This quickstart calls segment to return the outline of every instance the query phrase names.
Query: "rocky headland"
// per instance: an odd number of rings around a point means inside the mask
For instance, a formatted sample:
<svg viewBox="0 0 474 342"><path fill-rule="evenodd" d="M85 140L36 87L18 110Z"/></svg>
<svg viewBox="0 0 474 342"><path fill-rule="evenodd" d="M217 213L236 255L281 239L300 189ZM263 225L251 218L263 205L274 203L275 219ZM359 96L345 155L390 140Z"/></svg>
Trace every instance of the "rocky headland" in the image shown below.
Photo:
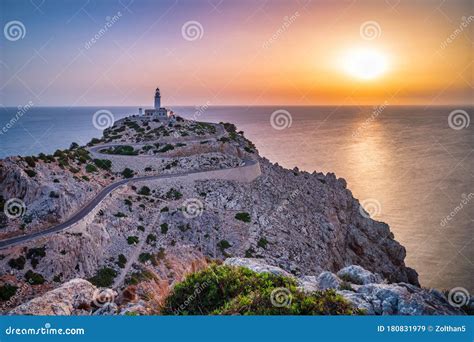
<svg viewBox="0 0 474 342"><path fill-rule="evenodd" d="M289 284L296 303L304 296L338 302L340 310L318 312L328 314L464 314L462 310L450 304L442 292L420 287L417 272L404 264L406 249L396 241L387 224L370 219L347 187L346 182L332 174L286 169L260 156L255 146L233 124L216 124L177 119L163 121L130 116L104 131L102 139L94 139L86 146L71 145L68 150L58 150L52 155L7 158L0 161L0 303L3 314L87 315L92 314L179 314L181 309L169 311L180 290L195 275L216 268L251 270L257 279L263 273L284 277L273 280L275 284ZM219 309L218 302L210 313L229 314L246 312ZM192 302L196 297L188 296L183 302ZM316 312L300 310L299 314L311 314ZM199 294L212 288L206 285ZM279 314L274 311L266 311L262 314Z"/></svg>

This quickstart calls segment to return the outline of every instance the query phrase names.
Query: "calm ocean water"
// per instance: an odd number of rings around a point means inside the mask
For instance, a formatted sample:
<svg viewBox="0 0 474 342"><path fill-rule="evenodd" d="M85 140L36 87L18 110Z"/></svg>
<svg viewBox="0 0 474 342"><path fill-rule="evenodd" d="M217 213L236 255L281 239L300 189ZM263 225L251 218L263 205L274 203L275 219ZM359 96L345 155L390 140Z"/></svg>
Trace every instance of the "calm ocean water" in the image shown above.
<svg viewBox="0 0 474 342"><path fill-rule="evenodd" d="M474 189L474 123L461 130L452 129L448 124L448 114L455 109L464 109L472 116L473 108L431 107L389 107L384 108L362 107L283 107L173 107L175 111L185 117L214 122L226 121L235 123L257 146L261 155L288 168L297 167L309 171L335 172L337 176L345 178L355 197L364 202L377 219L388 223L397 238L407 249L406 263L418 271L423 286L441 288L464 287L473 293L474 251L472 247L474 218ZM136 112L136 107L93 108L89 107L57 108L31 108L5 133L0 135L0 157L11 155L30 155L68 147L73 140L81 145L102 134L92 124L92 116L98 109L109 109L117 119ZM271 114L281 108L291 114L291 126L280 130L273 128L270 121ZM0 112L0 124L3 128L15 115L17 108L2 108ZM453 216L450 221L442 221L449 215Z"/></svg>

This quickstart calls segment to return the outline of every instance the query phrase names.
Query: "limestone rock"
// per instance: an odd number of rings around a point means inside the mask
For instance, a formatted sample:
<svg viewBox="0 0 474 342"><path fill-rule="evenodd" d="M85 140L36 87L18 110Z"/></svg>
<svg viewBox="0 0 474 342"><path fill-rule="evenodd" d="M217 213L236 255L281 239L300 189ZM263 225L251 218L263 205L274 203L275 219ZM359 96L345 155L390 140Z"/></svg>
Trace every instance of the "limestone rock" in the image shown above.
<svg viewBox="0 0 474 342"><path fill-rule="evenodd" d="M73 279L59 287L27 302L15 308L9 312L9 315L72 315L76 309L80 309L83 306L88 306L92 301L96 287L89 282L83 279Z"/></svg>
<svg viewBox="0 0 474 342"><path fill-rule="evenodd" d="M293 277L291 274L280 268L266 264L260 259L246 258L229 258L224 261L224 265L234 266L238 266L245 267L257 273L270 273L275 275L289 277Z"/></svg>
<svg viewBox="0 0 474 342"><path fill-rule="evenodd" d="M337 276L340 278L350 282L354 284L362 285L366 284L379 283L383 280L379 275L366 270L360 266L356 265L352 265L344 268L337 272Z"/></svg>

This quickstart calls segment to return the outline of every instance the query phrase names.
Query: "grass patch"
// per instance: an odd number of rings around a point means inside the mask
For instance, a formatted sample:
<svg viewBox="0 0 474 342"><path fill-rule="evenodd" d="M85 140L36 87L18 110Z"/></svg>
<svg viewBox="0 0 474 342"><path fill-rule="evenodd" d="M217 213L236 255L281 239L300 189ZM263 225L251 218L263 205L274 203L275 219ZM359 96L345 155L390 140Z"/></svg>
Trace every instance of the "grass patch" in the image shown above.
<svg viewBox="0 0 474 342"><path fill-rule="evenodd" d="M235 216L236 219L244 222L249 223L251 220L250 214L246 212L239 212L241 213L237 213Z"/></svg>
<svg viewBox="0 0 474 342"><path fill-rule="evenodd" d="M95 276L89 279L90 282L95 285L101 287L109 287L112 285L117 273L114 269L106 267L102 267L104 268L99 269Z"/></svg>
<svg viewBox="0 0 474 342"><path fill-rule="evenodd" d="M243 267L219 266L214 264L206 269L190 275L182 282L175 286L163 305L162 313L169 315L206 315L210 314L221 315L344 315L361 314L362 312L354 308L340 295L333 290L319 291L307 294L297 289L297 283L294 279L267 273L259 274ZM283 306L276 306L271 303L276 298L275 292L283 294Z"/></svg>

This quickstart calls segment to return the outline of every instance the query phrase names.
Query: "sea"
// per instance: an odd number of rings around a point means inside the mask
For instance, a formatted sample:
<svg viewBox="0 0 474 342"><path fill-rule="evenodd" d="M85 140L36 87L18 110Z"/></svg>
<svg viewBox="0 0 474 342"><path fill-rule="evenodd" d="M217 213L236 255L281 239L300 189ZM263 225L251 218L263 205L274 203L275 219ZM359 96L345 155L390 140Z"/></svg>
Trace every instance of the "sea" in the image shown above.
<svg viewBox="0 0 474 342"><path fill-rule="evenodd" d="M422 286L446 290L461 286L474 295L474 250L472 246L474 235L474 123L469 123L474 116L474 107L458 106L392 106L385 104L373 107L344 106L205 106L175 106L170 108L185 118L210 122L232 122L255 144L261 155L285 167L309 171L331 172L346 180L349 188L371 217L389 224L394 236L407 250L406 264L418 271ZM137 107L31 107L25 108L0 108L0 158L15 155L25 156L67 148L73 141L82 145L103 133L92 118L99 111L109 110L115 120L138 112Z"/></svg>

